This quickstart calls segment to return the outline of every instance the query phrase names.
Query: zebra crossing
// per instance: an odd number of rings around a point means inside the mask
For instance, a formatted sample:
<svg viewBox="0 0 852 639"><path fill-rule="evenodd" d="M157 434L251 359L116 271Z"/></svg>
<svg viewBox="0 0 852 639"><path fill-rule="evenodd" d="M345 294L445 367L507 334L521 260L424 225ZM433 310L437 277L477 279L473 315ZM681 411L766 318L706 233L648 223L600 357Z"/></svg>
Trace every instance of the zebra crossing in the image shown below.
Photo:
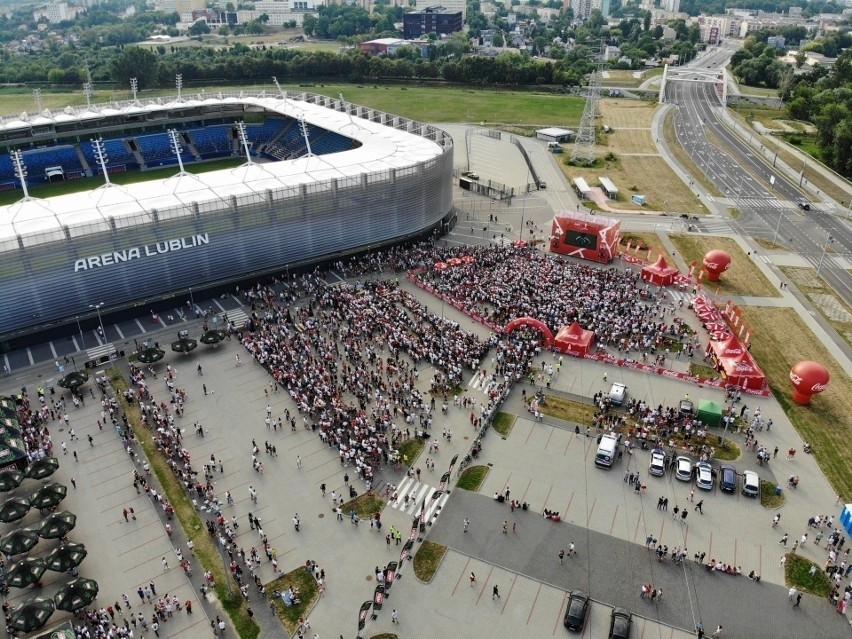
<svg viewBox="0 0 852 639"><path fill-rule="evenodd" d="M791 208L791 203L782 201L777 198L756 198L745 197L743 198L733 198L738 208L757 209L770 209L786 210Z"/></svg>
<svg viewBox="0 0 852 639"><path fill-rule="evenodd" d="M729 224L726 220L711 217L702 220L700 224L693 227L697 233L720 234L728 233L732 230Z"/></svg>
<svg viewBox="0 0 852 639"><path fill-rule="evenodd" d="M241 308L237 308L229 311L227 311L228 320L234 324L238 328L244 327L245 323L248 318L248 316L245 311Z"/></svg>
<svg viewBox="0 0 852 639"><path fill-rule="evenodd" d="M413 516L420 513L420 509L424 506L424 500L427 508L425 522L431 522L439 515L449 496L449 492L444 492L436 501L432 502L432 495L438 489L411 477L406 477L397 487L395 499L391 498L390 507Z"/></svg>
<svg viewBox="0 0 852 639"><path fill-rule="evenodd" d="M684 306L690 305L694 297L691 292L687 291L677 291L668 289L668 293L672 298L674 303L678 304L682 301Z"/></svg>
<svg viewBox="0 0 852 639"><path fill-rule="evenodd" d="M470 390L475 391L479 391L488 396L489 387L491 382L491 375L487 373L483 374L482 370L477 370L477 371L468 383L467 385Z"/></svg>

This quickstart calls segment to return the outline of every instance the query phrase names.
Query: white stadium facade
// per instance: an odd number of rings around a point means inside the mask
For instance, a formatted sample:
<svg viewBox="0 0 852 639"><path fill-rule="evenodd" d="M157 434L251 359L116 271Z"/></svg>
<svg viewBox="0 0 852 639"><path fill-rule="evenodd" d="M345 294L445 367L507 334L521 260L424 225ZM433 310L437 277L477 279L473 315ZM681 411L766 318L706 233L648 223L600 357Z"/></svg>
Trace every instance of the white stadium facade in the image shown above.
<svg viewBox="0 0 852 639"><path fill-rule="evenodd" d="M213 95L116 103L0 120L0 189L21 189L10 151L19 152L30 183L103 175L102 165L109 173L174 166L174 177L120 186L112 185L45 199L27 198L0 208L0 277L3 299L0 338L5 339L69 322L91 312L90 304L104 302L105 310L140 306L186 290L215 287L418 237L451 222L452 214L453 141L448 134L434 127L324 96L301 92ZM247 147L253 160L239 167L192 174L194 162L244 155ZM176 147L186 170L179 172ZM91 141L95 136L103 140L100 149ZM99 150L108 156L101 165Z"/></svg>

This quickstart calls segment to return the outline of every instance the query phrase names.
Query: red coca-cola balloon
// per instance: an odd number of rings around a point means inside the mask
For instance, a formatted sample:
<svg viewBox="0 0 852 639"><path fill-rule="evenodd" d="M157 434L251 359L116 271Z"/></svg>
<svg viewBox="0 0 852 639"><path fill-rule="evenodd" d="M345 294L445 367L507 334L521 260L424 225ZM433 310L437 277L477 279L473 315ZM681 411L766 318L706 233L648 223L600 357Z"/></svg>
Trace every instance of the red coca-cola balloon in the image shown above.
<svg viewBox="0 0 852 639"><path fill-rule="evenodd" d="M827 387L830 377L829 373L823 365L813 361L801 361L793 366L790 373L790 380L794 387L793 400L799 404L806 405L810 403L812 395L823 392Z"/></svg>
<svg viewBox="0 0 852 639"><path fill-rule="evenodd" d="M719 249L715 249L710 251L704 256L702 264L705 271L707 272L709 281L718 281L721 274L729 268L732 260L728 253Z"/></svg>

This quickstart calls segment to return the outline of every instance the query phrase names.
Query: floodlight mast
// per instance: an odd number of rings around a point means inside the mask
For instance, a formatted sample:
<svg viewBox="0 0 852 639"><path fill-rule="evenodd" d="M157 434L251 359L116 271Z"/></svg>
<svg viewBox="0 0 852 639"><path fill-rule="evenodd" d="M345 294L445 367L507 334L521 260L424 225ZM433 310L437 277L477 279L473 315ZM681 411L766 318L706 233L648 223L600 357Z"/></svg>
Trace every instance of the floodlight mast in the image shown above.
<svg viewBox="0 0 852 639"><path fill-rule="evenodd" d="M11 151L11 158L14 165L15 173L21 184L24 195L24 201L27 201L31 199L28 193L28 189L26 180L27 174L27 169L22 157L22 153L18 150Z"/></svg>
<svg viewBox="0 0 852 639"><path fill-rule="evenodd" d="M241 121L235 122L235 125L242 145L247 159L247 165L252 165L254 164L250 154L249 147L248 139L247 139L245 123Z"/></svg>
<svg viewBox="0 0 852 639"><path fill-rule="evenodd" d="M100 165L105 181L104 186L111 186L109 175L107 169L108 158L101 138L91 139L93 147L93 152L96 159Z"/></svg>
<svg viewBox="0 0 852 639"><path fill-rule="evenodd" d="M307 157L313 157L312 151L309 138L310 134L308 127L304 119L304 115L299 115L299 124L300 130L305 141L307 152Z"/></svg>
<svg viewBox="0 0 852 639"><path fill-rule="evenodd" d="M179 176L184 176L188 175L184 168L181 153L181 144L178 136L178 132L174 129L170 129L168 132L170 137L171 147L177 159L179 166Z"/></svg>

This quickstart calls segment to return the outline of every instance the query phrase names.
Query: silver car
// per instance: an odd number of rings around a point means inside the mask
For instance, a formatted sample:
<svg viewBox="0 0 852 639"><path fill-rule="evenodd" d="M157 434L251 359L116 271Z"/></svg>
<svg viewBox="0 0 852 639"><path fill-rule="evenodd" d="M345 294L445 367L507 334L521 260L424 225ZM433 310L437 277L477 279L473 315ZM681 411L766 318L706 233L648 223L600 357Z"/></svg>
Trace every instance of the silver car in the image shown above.
<svg viewBox="0 0 852 639"><path fill-rule="evenodd" d="M692 481L693 465L690 458L683 456L676 457L675 476L678 480L685 481Z"/></svg>
<svg viewBox="0 0 852 639"><path fill-rule="evenodd" d="M704 490L712 490L714 483L712 468L710 464L706 462L700 462L695 466L696 472L696 477L695 482L697 487Z"/></svg>

